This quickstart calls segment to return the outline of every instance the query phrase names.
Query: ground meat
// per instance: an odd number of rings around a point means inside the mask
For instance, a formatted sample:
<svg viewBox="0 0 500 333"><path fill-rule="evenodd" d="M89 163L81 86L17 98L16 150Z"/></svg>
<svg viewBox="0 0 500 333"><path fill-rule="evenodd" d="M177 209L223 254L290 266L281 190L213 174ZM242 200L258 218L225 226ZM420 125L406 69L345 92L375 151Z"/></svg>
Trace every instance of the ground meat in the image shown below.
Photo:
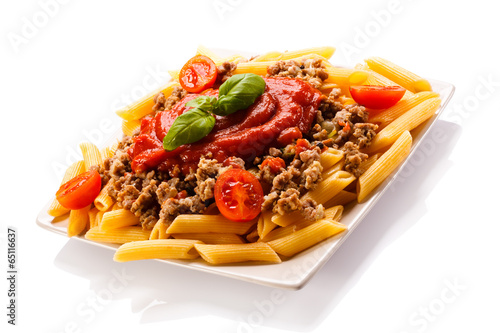
<svg viewBox="0 0 500 333"><path fill-rule="evenodd" d="M152 180L148 186L143 187L139 195L130 208L131 212L133 212L136 216L140 216L143 213L157 204L157 199L156 195L157 187L157 180Z"/></svg>
<svg viewBox="0 0 500 333"><path fill-rule="evenodd" d="M177 186L179 182L179 178L173 178L171 179L163 182L159 185L158 186L156 192L157 198L157 202L161 205L162 205L164 201L170 198L174 198L178 193Z"/></svg>
<svg viewBox="0 0 500 333"><path fill-rule="evenodd" d="M186 90L179 86L175 86L170 96L166 98L163 92L161 92L154 96L154 100L155 104L153 107L152 111L158 111L169 110L187 94Z"/></svg>
<svg viewBox="0 0 500 333"><path fill-rule="evenodd" d="M161 221L168 224L174 220L177 215L182 214L200 214L204 212L206 208L205 204L203 202L198 195L193 196L180 199L172 198L165 200L161 206L161 210L159 216Z"/></svg>
<svg viewBox="0 0 500 333"><path fill-rule="evenodd" d="M267 69L267 76L270 77L274 76L295 78L299 78L310 83L314 88L319 88L322 84L324 80L328 79L328 74L322 64L322 59L307 59L305 60L298 60L278 61L274 64L269 66Z"/></svg>
<svg viewBox="0 0 500 333"><path fill-rule="evenodd" d="M325 214L325 211L323 205L321 204L318 205L314 200L310 199L305 199L301 201L302 203L302 208L301 212L304 218L308 220L313 221L318 220L324 218Z"/></svg>
<svg viewBox="0 0 500 333"><path fill-rule="evenodd" d="M118 191L116 199L120 206L124 208L125 209L130 210L132 206L135 201L140 195L140 191L133 185L125 185Z"/></svg>
<svg viewBox="0 0 500 333"><path fill-rule="evenodd" d="M286 191L282 192L274 207L273 211L283 215L289 212L297 210L302 208L302 204L300 200L300 192L295 189L287 189Z"/></svg>
<svg viewBox="0 0 500 333"><path fill-rule="evenodd" d="M320 161L321 148L317 147L303 151L291 161L286 169L282 169L278 174L274 176L267 166L262 167L259 174L261 181L273 184L269 194L264 197L263 209L270 209L280 214L284 214L288 212L302 209L302 204L299 197L307 191L314 189L321 180L323 168ZM308 208L315 207L315 204L309 204Z"/></svg>
<svg viewBox="0 0 500 333"><path fill-rule="evenodd" d="M370 123L358 123L354 125L353 133L350 140L357 144L360 149L370 146L372 140L375 136L377 132L375 132L378 127L378 125Z"/></svg>
<svg viewBox="0 0 500 333"><path fill-rule="evenodd" d="M217 81L221 83L225 82L225 81L231 77L233 72L237 67L237 65L233 62L228 62L226 61L217 67Z"/></svg>
<svg viewBox="0 0 500 333"><path fill-rule="evenodd" d="M144 230L145 229L152 229L157 222L159 217L159 215L158 210L159 210L158 206L154 206L141 214L140 217L140 222Z"/></svg>
<svg viewBox="0 0 500 333"><path fill-rule="evenodd" d="M351 172L354 176L359 177L360 173L359 167L363 161L367 159L368 155L360 152L358 146L354 143L349 141L343 146L343 150L345 153L345 163L344 168L346 171Z"/></svg>
<svg viewBox="0 0 500 333"><path fill-rule="evenodd" d="M195 193L199 196L201 200L206 201L214 197L213 191L217 177L229 168L224 166L215 159L205 159L203 156L198 164L198 168L195 174L196 180L196 184Z"/></svg>

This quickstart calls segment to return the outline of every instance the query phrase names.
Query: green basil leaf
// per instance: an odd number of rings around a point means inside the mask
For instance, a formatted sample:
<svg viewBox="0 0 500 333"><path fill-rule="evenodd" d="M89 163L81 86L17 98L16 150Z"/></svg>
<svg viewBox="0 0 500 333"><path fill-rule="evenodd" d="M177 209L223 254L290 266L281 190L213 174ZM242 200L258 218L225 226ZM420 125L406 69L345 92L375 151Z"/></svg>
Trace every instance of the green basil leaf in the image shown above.
<svg viewBox="0 0 500 333"><path fill-rule="evenodd" d="M213 96L200 96L196 98L192 100L191 100L185 104L186 106L191 107L197 108L204 111L211 112L214 108L215 103L216 105L217 98Z"/></svg>
<svg viewBox="0 0 500 333"><path fill-rule="evenodd" d="M266 84L263 78L255 74L249 73L244 74L236 74L231 77L220 86L219 91L219 97L212 112L218 115L226 115L231 114L239 110L244 109L252 105L257 98L264 93Z"/></svg>
<svg viewBox="0 0 500 333"><path fill-rule="evenodd" d="M163 146L166 151L171 151L184 144L187 144L195 142L201 139L210 133L215 124L215 118L210 114L197 108L188 111L177 117L163 140Z"/></svg>

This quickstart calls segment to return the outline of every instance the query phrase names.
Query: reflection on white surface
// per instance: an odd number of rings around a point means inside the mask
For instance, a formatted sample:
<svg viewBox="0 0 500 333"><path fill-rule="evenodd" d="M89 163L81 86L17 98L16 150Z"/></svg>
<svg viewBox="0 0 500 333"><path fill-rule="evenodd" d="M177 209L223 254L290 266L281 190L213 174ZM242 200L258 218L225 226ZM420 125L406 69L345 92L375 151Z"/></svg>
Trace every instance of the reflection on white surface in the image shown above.
<svg viewBox="0 0 500 333"><path fill-rule="evenodd" d="M164 264L154 261L120 263L112 262L113 252L71 238L55 260L55 265L63 270L89 280L89 288L98 298L97 303L102 306L94 310L94 315L90 314L92 307L81 306L87 315L83 316L83 332L100 321L98 310L103 311L106 304L120 300L130 300L131 312L140 315L141 323L165 322L187 318L210 316L220 317L234 322L234 326L228 330L238 332L255 331L260 326L300 332L313 331L331 313L348 292L352 289L381 252L413 226L426 212L425 198L452 165L448 158L460 134L461 128L454 124L438 120L426 139L431 141L433 137L440 138L431 150L429 145L421 145L407 165L407 171L402 173L402 181L392 183L393 189L389 189L341 247L310 282L300 292L272 288ZM126 276L121 281L116 275ZM426 163L420 162L423 157Z"/></svg>

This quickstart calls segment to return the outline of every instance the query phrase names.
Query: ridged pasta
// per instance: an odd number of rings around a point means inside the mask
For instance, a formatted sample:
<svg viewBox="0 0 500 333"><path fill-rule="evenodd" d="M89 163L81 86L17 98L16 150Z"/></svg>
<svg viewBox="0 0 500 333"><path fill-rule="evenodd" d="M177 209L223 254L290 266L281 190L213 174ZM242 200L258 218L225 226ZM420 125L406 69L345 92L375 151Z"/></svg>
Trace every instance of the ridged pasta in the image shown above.
<svg viewBox="0 0 500 333"><path fill-rule="evenodd" d="M337 222L334 223L325 219L323 219L309 225L301 229L283 237L270 241L267 244L275 251L279 254L290 257L346 229L344 225Z"/></svg>
<svg viewBox="0 0 500 333"><path fill-rule="evenodd" d="M108 230L115 229L127 226L132 226L140 224L139 217L135 216L132 212L126 209L120 209L116 210L112 210L104 213L101 220L99 225L100 229L104 231Z"/></svg>
<svg viewBox="0 0 500 333"><path fill-rule="evenodd" d="M144 240L149 240L150 230L145 230L139 226L131 226L129 227L124 227L116 229L112 229L103 231L99 227L95 227L88 230L85 234L85 238L93 241L109 243L122 244L129 242Z"/></svg>
<svg viewBox="0 0 500 333"><path fill-rule="evenodd" d="M422 102L399 117L381 131L375 136L366 152L370 153L375 152L393 143L405 131L410 131L425 121L433 116L440 106L441 102L440 98L432 98Z"/></svg>
<svg viewBox="0 0 500 333"><path fill-rule="evenodd" d="M411 149L412 139L410 132L405 130L399 137L389 150L388 150L364 173L360 176L357 184L358 202L362 202L368 195L374 189L392 173L397 167L408 155Z"/></svg>
<svg viewBox="0 0 500 333"><path fill-rule="evenodd" d="M254 261L258 261L274 263L279 263L282 261L279 257L268 244L260 242L256 243L242 244L209 245L210 244L195 244L194 246L202 258L210 264L223 264L239 262Z"/></svg>
<svg viewBox="0 0 500 333"><path fill-rule="evenodd" d="M102 164L103 160L101 153L97 146L95 144L87 142L84 142L79 145L83 155L85 166L85 171L89 171L92 166L96 166Z"/></svg>
<svg viewBox="0 0 500 333"><path fill-rule="evenodd" d="M248 230L258 221L254 220L247 222L240 222L236 223L228 219L221 215L205 215L188 214L184 215L178 215L174 220L167 230L167 233L171 234L178 233L206 233L210 232L219 233L232 233L240 235L246 234Z"/></svg>
<svg viewBox="0 0 500 333"><path fill-rule="evenodd" d="M90 205L84 208L76 210L71 210L67 229L67 233L69 237L80 235L89 225L89 215L88 213L90 209Z"/></svg>
<svg viewBox="0 0 500 333"><path fill-rule="evenodd" d="M380 57L372 57L365 60L369 68L393 81L398 84L414 93L422 91L432 91L432 87L428 81L413 73L387 60Z"/></svg>
<svg viewBox="0 0 500 333"><path fill-rule="evenodd" d="M115 253L114 260L118 262L123 262L148 259L194 259L198 257L198 253L194 248L194 244L201 244L201 242L196 240L166 239L159 239L155 240L149 240L128 242L119 247Z"/></svg>

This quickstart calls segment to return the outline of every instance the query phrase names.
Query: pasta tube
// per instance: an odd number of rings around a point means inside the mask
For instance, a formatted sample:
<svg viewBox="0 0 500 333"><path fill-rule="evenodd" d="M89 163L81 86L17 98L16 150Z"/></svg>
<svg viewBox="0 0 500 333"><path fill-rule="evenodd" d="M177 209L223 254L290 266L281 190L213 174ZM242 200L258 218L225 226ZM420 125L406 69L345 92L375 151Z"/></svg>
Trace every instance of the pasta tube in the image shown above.
<svg viewBox="0 0 500 333"><path fill-rule="evenodd" d="M288 235L268 242L269 246L278 253L285 256L290 257L334 235L345 230L345 226L339 223L333 223L326 220L320 220L306 227Z"/></svg>
<svg viewBox="0 0 500 333"><path fill-rule="evenodd" d="M372 57L365 60L369 68L393 81L398 84L414 93L422 91L432 91L432 87L428 81L413 73L385 59L378 57Z"/></svg>
<svg viewBox="0 0 500 333"><path fill-rule="evenodd" d="M201 257L210 264L222 264L251 261L258 261L274 263L279 263L282 261L279 257L268 244L260 242L256 243L242 244L211 245L198 243L194 245Z"/></svg>
<svg viewBox="0 0 500 333"><path fill-rule="evenodd" d="M148 259L194 259L199 256L197 252L194 248L194 244L201 244L201 242L196 240L166 239L159 239L157 240L151 240L137 241L126 243L119 247L115 253L114 260L118 262L123 262Z"/></svg>
<svg viewBox="0 0 500 333"><path fill-rule="evenodd" d="M410 153L412 142L412 138L409 131L404 131L392 146L365 172L360 177L357 186L358 202L362 202L370 192L374 189L389 176L408 155Z"/></svg>

